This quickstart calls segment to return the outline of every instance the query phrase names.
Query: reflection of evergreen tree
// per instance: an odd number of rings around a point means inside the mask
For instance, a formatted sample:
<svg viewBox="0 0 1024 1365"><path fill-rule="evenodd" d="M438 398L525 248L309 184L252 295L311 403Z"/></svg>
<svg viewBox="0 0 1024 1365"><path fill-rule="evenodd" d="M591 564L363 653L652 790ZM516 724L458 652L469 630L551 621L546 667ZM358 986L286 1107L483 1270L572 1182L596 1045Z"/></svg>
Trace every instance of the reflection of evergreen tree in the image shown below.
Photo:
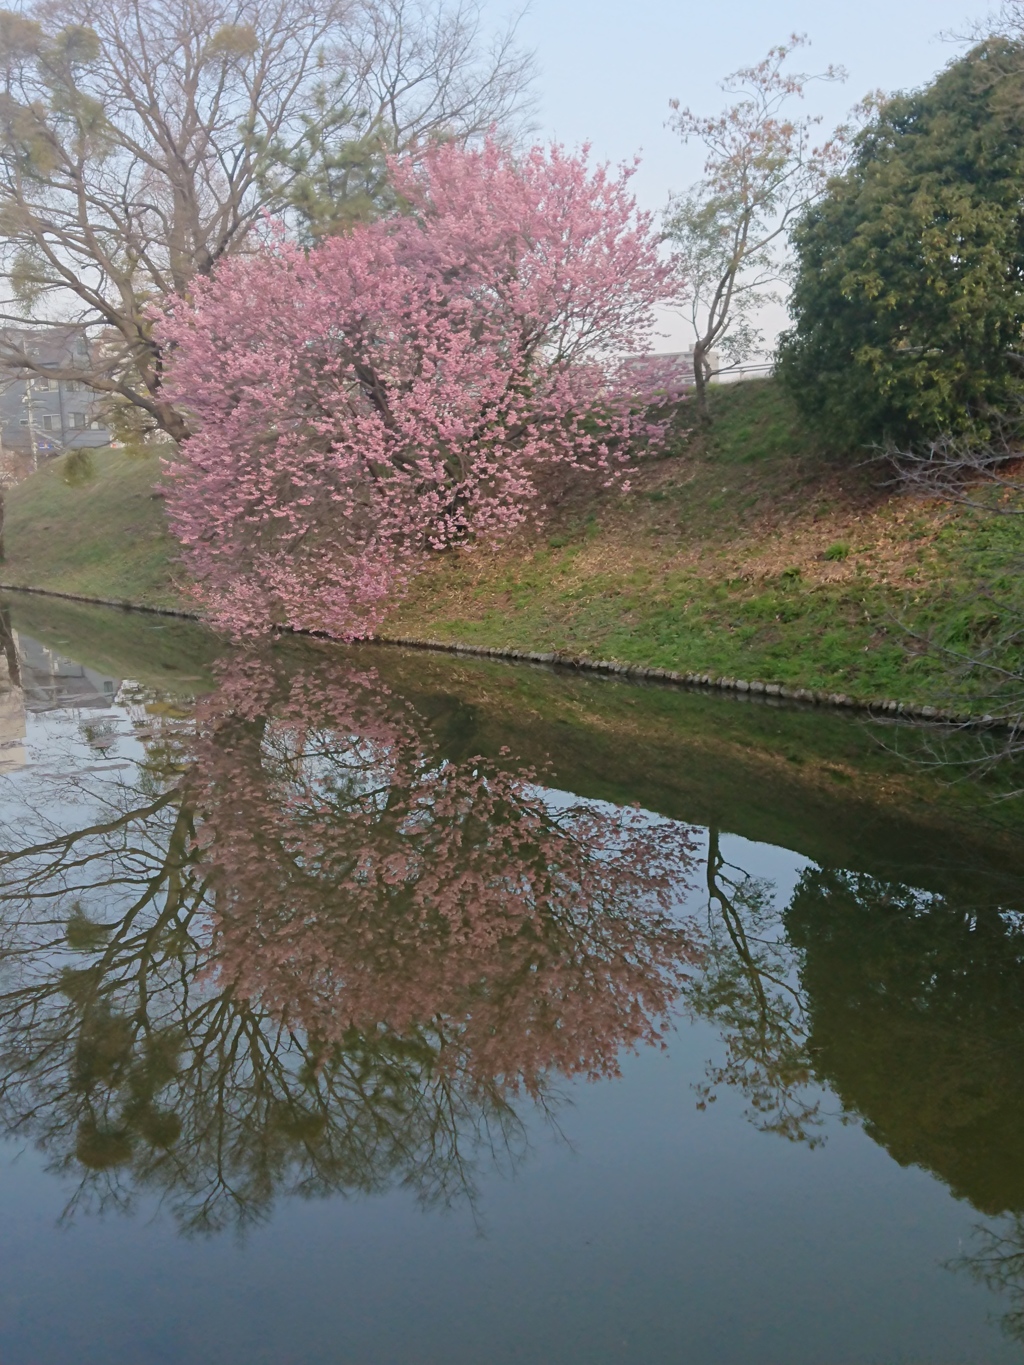
<svg viewBox="0 0 1024 1365"><path fill-rule="evenodd" d="M819 1078L835 1090L848 1110L862 1115L867 1132L903 1165L916 1164L937 1175L984 1213L1024 1210L1024 926L1017 916L929 895L853 873L811 869L803 875L784 918L791 942L802 958L801 982L810 1024L809 1043Z"/></svg>
<svg viewBox="0 0 1024 1365"><path fill-rule="evenodd" d="M819 1113L808 1097L809 1081L829 1086L870 1135L903 1165L919 1165L947 1183L954 1194L988 1215L1009 1214L994 1227L979 1226L961 1258L950 1264L1004 1297L1003 1329L1024 1342L1024 917L1010 910L933 895L857 873L810 868L802 875L789 906L778 915L771 886L725 864L712 831L708 864L709 909L704 970L684 994L691 1008L722 1031L726 1061L710 1069L706 1095L722 1083L738 1088L748 1100L748 1115L761 1129L814 1143Z"/></svg>

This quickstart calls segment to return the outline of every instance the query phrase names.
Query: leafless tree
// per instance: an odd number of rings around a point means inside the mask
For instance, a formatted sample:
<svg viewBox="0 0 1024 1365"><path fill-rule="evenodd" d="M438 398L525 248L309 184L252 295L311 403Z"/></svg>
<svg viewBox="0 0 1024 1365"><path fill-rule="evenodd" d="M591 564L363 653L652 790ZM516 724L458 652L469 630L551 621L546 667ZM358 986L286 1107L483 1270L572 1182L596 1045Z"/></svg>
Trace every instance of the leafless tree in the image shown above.
<svg viewBox="0 0 1024 1365"><path fill-rule="evenodd" d="M670 124L684 141L697 140L707 151L703 179L687 192L671 199L664 232L679 254L690 293L683 301L695 337L693 357L697 409L705 420L708 415L706 388L715 372L711 352L719 350L733 367L757 349L761 339L754 315L766 303L782 301L778 290L786 272L779 249L796 217L824 190L829 176L839 169L846 155L848 129L841 128L818 145L814 140L820 117L795 117L789 107L803 98L808 85L817 80L830 82L846 79L842 68L831 67L816 77L786 70L788 59L808 40L796 36L776 47L756 66L739 70L722 81L722 90L738 99L717 116L701 116L671 100L675 112Z"/></svg>
<svg viewBox="0 0 1024 1365"><path fill-rule="evenodd" d="M152 308L157 301L186 290L192 277L209 273L223 256L244 249L268 210L284 216L352 188L331 172L351 144L362 157L405 148L431 136L471 137L492 124L511 129L524 114L532 62L515 44L514 26L488 48L478 0L110 0L36 0L19 13L0 11L0 270L9 286L0 317L38 325L78 323L92 336L88 357L45 369L47 376L85 382L130 416L179 440L188 434L187 423L162 394L164 359L153 335ZM44 370L29 339L0 340L0 372L23 378Z"/></svg>
<svg viewBox="0 0 1024 1365"><path fill-rule="evenodd" d="M386 156L437 136L471 139L495 129L514 136L527 128L532 105L527 93L532 76L532 57L517 46L515 22L496 34L485 52L481 45L482 19L479 0L455 0L450 8L431 0L385 0L362 13L362 22L353 28L338 77L318 93L318 114L305 120L304 135L294 147L281 149L278 164L285 178L282 187L308 239L347 229L351 222L390 204L387 191ZM328 109L334 110L334 119L321 116Z"/></svg>

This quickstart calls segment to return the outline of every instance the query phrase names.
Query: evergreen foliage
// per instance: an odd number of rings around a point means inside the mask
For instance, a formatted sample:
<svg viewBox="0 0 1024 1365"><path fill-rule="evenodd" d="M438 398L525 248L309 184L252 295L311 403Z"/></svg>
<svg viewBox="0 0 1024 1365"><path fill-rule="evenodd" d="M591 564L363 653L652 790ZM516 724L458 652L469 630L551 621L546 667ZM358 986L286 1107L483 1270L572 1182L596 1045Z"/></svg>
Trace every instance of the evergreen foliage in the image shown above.
<svg viewBox="0 0 1024 1365"><path fill-rule="evenodd" d="M780 342L780 373L804 414L827 439L850 446L889 441L911 444L942 432L975 431L1018 398L1024 374L1021 335L1024 328L1024 44L993 37L951 65L928 88L889 100L860 136L852 164L796 227L797 276L791 306L795 324Z"/></svg>

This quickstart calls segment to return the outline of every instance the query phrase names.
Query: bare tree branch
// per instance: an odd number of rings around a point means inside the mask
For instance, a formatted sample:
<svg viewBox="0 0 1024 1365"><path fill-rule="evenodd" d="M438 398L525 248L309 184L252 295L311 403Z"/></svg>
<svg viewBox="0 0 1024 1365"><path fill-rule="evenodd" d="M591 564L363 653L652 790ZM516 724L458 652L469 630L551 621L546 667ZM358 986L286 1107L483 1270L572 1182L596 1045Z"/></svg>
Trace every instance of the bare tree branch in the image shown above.
<svg viewBox="0 0 1024 1365"><path fill-rule="evenodd" d="M678 252L689 293L683 301L694 333L694 374L698 411L707 420L706 386L716 371L710 354L718 349L733 367L755 351L762 340L753 315L765 303L782 301L778 288L788 273L778 248L798 215L819 195L846 158L849 131L844 125L818 146L813 139L820 117L793 118L786 107L795 99L802 99L811 81L842 81L846 72L833 66L816 77L784 70L789 57L808 40L797 36L773 49L758 66L741 69L722 81L722 89L739 100L718 116L702 116L671 101L674 114L670 124L685 142L696 138L707 150L703 179L684 194L672 197L666 216L665 235Z"/></svg>
<svg viewBox="0 0 1024 1365"><path fill-rule="evenodd" d="M186 292L194 275L208 275L223 256L243 250L267 211L301 216L314 198L322 219L327 196L344 197L353 187L331 173L331 159L363 164L362 179L381 176L382 156L432 136L473 137L495 123L512 131L525 115L532 60L516 46L514 25L489 49L477 0L145 0L37 0L21 13L0 11L0 271L9 286L0 314L40 326L75 323L88 329L93 341L88 362L66 366L58 377L82 381L178 440L188 434L187 422L162 395L163 359L152 332L152 309L161 299ZM24 338L0 344L0 374L23 378L43 370Z"/></svg>

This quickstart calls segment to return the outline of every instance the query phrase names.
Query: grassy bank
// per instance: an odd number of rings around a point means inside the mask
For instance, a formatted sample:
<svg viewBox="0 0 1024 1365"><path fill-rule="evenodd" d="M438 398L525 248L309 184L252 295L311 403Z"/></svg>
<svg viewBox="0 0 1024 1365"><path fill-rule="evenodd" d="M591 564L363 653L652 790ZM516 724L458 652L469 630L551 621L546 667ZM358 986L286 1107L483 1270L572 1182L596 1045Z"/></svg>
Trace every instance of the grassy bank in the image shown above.
<svg viewBox="0 0 1024 1365"><path fill-rule="evenodd" d="M1013 565L1024 553L1024 527L1020 519L1000 518L896 492L877 468L819 451L802 430L786 397L770 380L719 389L713 438L704 450L682 440L671 456L645 467L626 496L606 494L583 503L570 497L553 511L540 536L525 536L496 554L445 555L418 582L387 624L394 633L514 649L557 650L686 672L697 671L845 692L864 697L895 697L940 703L962 698L970 692L951 660L935 657L925 640L967 652L984 646L999 626L985 588L994 584L1001 598L1019 592Z"/></svg>
<svg viewBox="0 0 1024 1365"><path fill-rule="evenodd" d="M802 430L784 394L769 380L719 389L712 438L706 445L681 437L671 455L645 466L627 494L562 489L543 522L497 552L452 553L439 557L385 623L387 633L522 650L559 651L652 666L942 704L969 694L952 664L924 647L924 637L967 652L984 646L999 624L984 589L993 583L1001 597L1021 591L1012 564L1024 550L1024 528L1019 519L1000 518L894 493L873 470L818 450ZM55 463L9 493L8 558L3 581L157 605L173 605L182 599L174 581L174 551L153 486L159 472L156 457L101 452L88 479L69 482Z"/></svg>
<svg viewBox="0 0 1024 1365"><path fill-rule="evenodd" d="M167 531L162 500L154 491L160 475L159 457L151 451L102 450L91 453L86 461L54 461L6 494L6 563L0 567L0 579L5 582L103 598L163 606L180 605L181 595L175 586L175 545Z"/></svg>

